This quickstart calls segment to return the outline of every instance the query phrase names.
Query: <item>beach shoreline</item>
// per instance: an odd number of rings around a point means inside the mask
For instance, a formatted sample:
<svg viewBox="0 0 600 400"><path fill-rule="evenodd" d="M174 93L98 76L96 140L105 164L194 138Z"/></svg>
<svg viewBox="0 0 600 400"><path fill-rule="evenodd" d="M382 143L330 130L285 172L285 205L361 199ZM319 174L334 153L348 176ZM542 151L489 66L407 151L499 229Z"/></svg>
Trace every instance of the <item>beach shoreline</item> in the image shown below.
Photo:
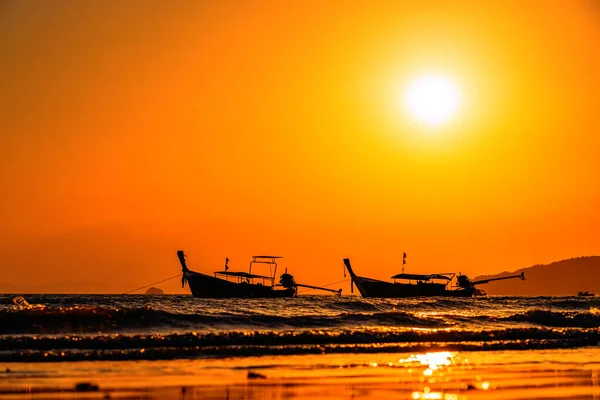
<svg viewBox="0 0 600 400"><path fill-rule="evenodd" d="M371 399L391 398L456 400L463 399L490 399L575 398L600 399L600 350L597 346L577 349L461 352L347 354L247 357L237 357L221 359L191 359L160 361L89 361L54 363L2 363L2 378L0 382L0 399L100 398L221 399L348 399L352 398Z"/></svg>

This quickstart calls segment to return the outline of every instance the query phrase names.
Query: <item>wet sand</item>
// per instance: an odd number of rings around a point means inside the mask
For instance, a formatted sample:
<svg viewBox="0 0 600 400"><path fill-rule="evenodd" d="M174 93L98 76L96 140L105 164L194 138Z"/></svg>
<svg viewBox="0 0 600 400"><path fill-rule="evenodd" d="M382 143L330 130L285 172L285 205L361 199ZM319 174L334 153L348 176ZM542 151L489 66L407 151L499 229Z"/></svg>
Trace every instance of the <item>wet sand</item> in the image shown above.
<svg viewBox="0 0 600 400"><path fill-rule="evenodd" d="M441 399L445 400L482 399L600 399L600 347L588 347L579 349L463 352L348 354L249 357L216 359L191 359L164 361L96 361L32 363L4 363L0 365L0 399L54 399L58 398L123 399L384 399Z"/></svg>

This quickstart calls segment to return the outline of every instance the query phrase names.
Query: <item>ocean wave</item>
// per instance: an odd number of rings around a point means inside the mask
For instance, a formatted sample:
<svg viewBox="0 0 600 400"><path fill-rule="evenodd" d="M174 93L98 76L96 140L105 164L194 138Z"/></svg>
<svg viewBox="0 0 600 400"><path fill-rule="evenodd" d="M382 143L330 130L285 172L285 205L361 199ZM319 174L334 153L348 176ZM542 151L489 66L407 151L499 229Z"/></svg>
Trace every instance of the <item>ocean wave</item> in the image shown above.
<svg viewBox="0 0 600 400"><path fill-rule="evenodd" d="M600 343L600 331L596 329L546 329L524 328L515 329L472 331L444 330L420 330L394 331L375 329L347 330L317 330L277 332L269 331L254 332L238 331L215 333L205 333L191 332L183 334L159 335L121 335L38 337L5 337L0 343L0 361L58 361L91 360L164 359L188 357L219 357L294 354L337 353L358 352L362 353L412 351L430 351L437 349L464 351L569 348L594 346Z"/></svg>
<svg viewBox="0 0 600 400"><path fill-rule="evenodd" d="M209 329L238 327L255 328L267 327L276 328L295 327L299 328L312 327L332 327L358 324L403 326L410 327L445 327L450 325L442 319L435 317L421 317L404 312L356 313L342 313L327 316L309 315L283 316L259 314L222 314L218 315L184 314L172 313L147 307L139 308L120 308L89 306L74 306L63 308L41 308L21 310L0 310L0 334L25 333L29 334L44 333L48 334L59 333L113 332L151 328L171 330L179 330L185 328Z"/></svg>
<svg viewBox="0 0 600 400"><path fill-rule="evenodd" d="M552 328L596 328L600 327L600 312L596 307L592 307L587 311L555 311L536 309L513 313L501 312L496 312L501 315L468 315L460 314L448 315L447 318L457 324L469 325L476 324L480 326L490 326L494 325L505 326L514 326L516 323L520 325L545 327Z"/></svg>
<svg viewBox="0 0 600 400"><path fill-rule="evenodd" d="M345 328L368 326L443 329L447 328L504 327L515 325L573 328L600 328L600 313L597 308L591 307L585 311L554 311L543 309L535 309L513 312L505 310L494 315L484 314L482 310L452 311L423 308L412 312L396 310L377 311L379 307L371 303L345 301L322 313L302 314L266 312L262 310L241 310L237 313L233 310L215 312L181 313L157 309L148 306L140 307L111 307L95 305L76 305L68 307L54 307L42 305L31 305L21 302L11 309L0 309L0 335L23 334L44 334L137 332L169 332L243 329L244 330L267 329L279 330L293 328L300 329L323 328Z"/></svg>
<svg viewBox="0 0 600 400"><path fill-rule="evenodd" d="M567 328L571 327L582 328L596 328L600 327L600 315L595 308L590 308L590 310L585 312L561 311L537 310L539 309L528 310L521 313L517 313L503 317L476 316L472 319L488 322L514 322L538 325L545 327L558 327Z"/></svg>
<svg viewBox="0 0 600 400"><path fill-rule="evenodd" d="M446 350L465 351L571 348L599 345L600 341L600 303L576 298L374 299L317 297L282 300L206 300L180 296L154 298L141 296L39 296L31 298L32 304L20 297L12 299L11 304L0 307L0 362L157 359L275 355L291 354L401 352Z"/></svg>
<svg viewBox="0 0 600 400"><path fill-rule="evenodd" d="M564 312L541 310L530 310L523 313L514 315L506 318L505 320L519 322L525 322L538 324L543 326L562 327L584 327L589 328L600 327L600 315L599 315L591 310L588 312Z"/></svg>

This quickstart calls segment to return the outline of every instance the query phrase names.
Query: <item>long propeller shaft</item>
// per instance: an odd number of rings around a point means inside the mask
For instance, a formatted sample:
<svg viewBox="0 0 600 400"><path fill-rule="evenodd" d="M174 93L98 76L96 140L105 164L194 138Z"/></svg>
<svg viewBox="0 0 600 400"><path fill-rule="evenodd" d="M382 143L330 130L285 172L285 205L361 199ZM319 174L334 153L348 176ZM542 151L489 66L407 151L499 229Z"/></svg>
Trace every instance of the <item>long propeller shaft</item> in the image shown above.
<svg viewBox="0 0 600 400"><path fill-rule="evenodd" d="M522 280L525 280L525 277L523 271L521 274L517 275L510 276L504 277L494 278L483 280L481 280L473 282L473 285L489 283L489 282L501 280L518 278Z"/></svg>
<svg viewBox="0 0 600 400"><path fill-rule="evenodd" d="M326 288L308 285L300 284L296 284L297 287L301 287L319 290L327 291L332 292L340 296L341 294L342 289L337 290Z"/></svg>

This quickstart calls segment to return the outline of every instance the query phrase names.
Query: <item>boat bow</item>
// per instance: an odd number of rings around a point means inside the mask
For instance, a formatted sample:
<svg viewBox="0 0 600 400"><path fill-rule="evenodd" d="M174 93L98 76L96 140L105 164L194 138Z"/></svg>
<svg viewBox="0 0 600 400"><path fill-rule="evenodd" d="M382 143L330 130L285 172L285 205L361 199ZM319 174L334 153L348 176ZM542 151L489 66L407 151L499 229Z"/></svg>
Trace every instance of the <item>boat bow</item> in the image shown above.
<svg viewBox="0 0 600 400"><path fill-rule="evenodd" d="M178 258L182 267L182 289L187 281L186 277L186 273L191 271L187 268L184 251L180 250L177 251Z"/></svg>

